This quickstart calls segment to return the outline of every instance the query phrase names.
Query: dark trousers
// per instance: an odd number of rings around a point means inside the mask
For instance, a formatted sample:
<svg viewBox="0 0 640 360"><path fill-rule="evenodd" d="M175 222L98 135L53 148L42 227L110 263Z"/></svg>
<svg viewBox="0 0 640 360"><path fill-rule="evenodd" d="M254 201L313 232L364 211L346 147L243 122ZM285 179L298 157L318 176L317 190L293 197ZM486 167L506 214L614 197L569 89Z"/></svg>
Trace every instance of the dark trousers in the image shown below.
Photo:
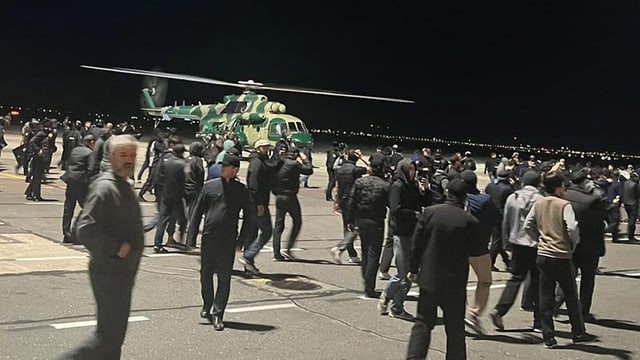
<svg viewBox="0 0 640 360"><path fill-rule="evenodd" d="M629 241L635 238L636 223L638 216L638 206L637 204L633 205L629 205L625 204L624 208L628 216L627 231Z"/></svg>
<svg viewBox="0 0 640 360"><path fill-rule="evenodd" d="M281 257L281 237L284 230L285 217L287 213L292 217L292 227L286 249L289 250L293 247L302 226L302 220L300 204L296 194L281 194L276 196L276 213L273 234L273 248L275 257Z"/></svg>
<svg viewBox="0 0 640 360"><path fill-rule="evenodd" d="M231 277L235 252L235 248L222 248L214 247L215 243L210 249L206 243L207 239L203 239L202 247L200 279L201 281L201 294L203 301L203 311L210 311L212 315L222 317L228 302L230 291ZM213 274L217 272L217 286L214 293L214 287Z"/></svg>
<svg viewBox="0 0 640 360"><path fill-rule="evenodd" d="M530 288L533 299L538 299L539 277L539 272L536 264L537 256L537 248L516 245L512 245L513 249L512 268L512 276L508 281L504 290L495 308L500 316L504 316L514 304L520 286L529 273L531 282ZM540 327L540 322L538 300L534 300L532 303L534 311L534 327Z"/></svg>
<svg viewBox="0 0 640 360"><path fill-rule="evenodd" d="M198 194L199 196L199 191L189 190L185 192L185 197L187 212L186 216L187 220L187 222L192 221L192 217L195 206L197 202ZM194 247L196 246L195 240L195 236L193 242L194 243L188 243L189 246Z"/></svg>
<svg viewBox="0 0 640 360"><path fill-rule="evenodd" d="M37 199L41 198L41 189L42 181L44 174L44 168L45 164L43 158L39 156L34 156L31 161L31 170L29 174L30 179L29 184L25 192L25 195L30 196Z"/></svg>
<svg viewBox="0 0 640 360"><path fill-rule="evenodd" d="M509 256L506 251L503 247L502 240L502 231L501 227L494 227L491 238L490 254L491 260L491 264L493 267L499 254L505 264L505 265L509 266Z"/></svg>
<svg viewBox="0 0 640 360"><path fill-rule="evenodd" d="M376 281L376 277L378 269L384 235L384 223L377 223L372 220L363 220L358 221L359 232L362 245L362 257L361 268L364 281L365 294L375 294Z"/></svg>
<svg viewBox="0 0 640 360"><path fill-rule="evenodd" d="M576 274L571 259L559 259L542 256L538 256L536 261L540 274L540 312L544 341L549 340L555 336L553 317L553 313L555 304L555 294L556 282L558 283L564 295L572 328L572 335L579 335L585 332L580 303L578 299L578 294L575 280Z"/></svg>
<svg viewBox="0 0 640 360"><path fill-rule="evenodd" d="M62 230L64 239L62 240L65 242L73 242L74 237L71 231L71 224L76 204L77 203L82 209L86 196L86 186L68 183L65 192L65 197L62 221Z"/></svg>
<svg viewBox="0 0 640 360"><path fill-rule="evenodd" d="M21 166L23 167L23 175L24 173L26 179L29 179L30 176L29 171L30 163L32 158L29 153L29 152L25 150L24 152L24 156L21 162Z"/></svg>
<svg viewBox="0 0 640 360"><path fill-rule="evenodd" d="M539 296L539 271L536 282L537 286L535 288L531 286L532 277L530 272L521 286L523 287L521 301L521 307L524 309L533 309L534 305L534 301L537 304ZM537 272L537 265L536 270Z"/></svg>
<svg viewBox="0 0 640 360"><path fill-rule="evenodd" d="M159 216L154 239L154 246L158 247L162 246L165 231L168 230L169 235L173 235L175 231L175 226L168 226L172 223L175 224L176 220L180 226L180 240L182 240L187 229L186 226L186 218L184 212L184 206L181 198L169 198L161 197L159 205Z"/></svg>
<svg viewBox="0 0 640 360"><path fill-rule="evenodd" d="M599 262L599 256L592 254L576 251L573 255L573 263L575 267L580 270L581 278L579 293L580 304L583 317L589 314L592 303L595 281L596 272ZM565 300L565 296L561 289L556 288L556 308L559 308Z"/></svg>
<svg viewBox="0 0 640 360"><path fill-rule="evenodd" d="M326 200L331 200L332 198L332 191L334 188L336 184L336 179L335 172L332 167L327 167L328 181L328 183L326 191Z"/></svg>
<svg viewBox="0 0 640 360"><path fill-rule="evenodd" d="M610 204L607 210L607 214L609 226L605 230L605 232L611 232L613 241L618 241L619 237L620 212L620 206L617 204Z"/></svg>
<svg viewBox="0 0 640 360"><path fill-rule="evenodd" d="M150 157L146 156L144 161L137 175L137 180L140 181L142 176L147 168L149 168L149 158Z"/></svg>
<svg viewBox="0 0 640 360"><path fill-rule="evenodd" d="M72 149L71 149L67 146L68 147L63 147L63 151L61 155L61 158L59 164L61 170L66 170L67 166L68 159Z"/></svg>
<svg viewBox="0 0 640 360"><path fill-rule="evenodd" d="M52 158L53 152L51 151L47 151L43 157L44 167L44 173L49 174L50 169L51 165Z"/></svg>
<svg viewBox="0 0 640 360"><path fill-rule="evenodd" d="M153 166L149 167L149 172L148 176L139 193L139 196L143 196L145 194L153 188L153 179L155 171L156 166ZM157 197L157 191L154 191L154 193Z"/></svg>
<svg viewBox="0 0 640 360"><path fill-rule="evenodd" d="M338 249L342 251L347 250L350 257L357 257L357 252L354 247L354 242L358 235L358 232L354 230L350 232L347 228L347 224L345 219L346 215L344 210L342 213L343 229L343 238L338 245ZM346 209L346 204L342 203L340 205L342 209Z"/></svg>
<svg viewBox="0 0 640 360"><path fill-rule="evenodd" d="M437 317L437 307L441 308L443 312L445 331L447 335L446 356L447 360L466 360L466 347L464 325L466 295L463 283L461 290L457 291L448 290L445 292L428 291L420 287L416 318L412 330L408 346L407 359L425 359L426 357L431 338L431 332L436 323Z"/></svg>
<svg viewBox="0 0 640 360"><path fill-rule="evenodd" d="M256 218L256 222L257 228L260 232L257 236L255 240L253 241L246 247L243 255L245 259L252 261L256 257L259 252L269 240L272 236L273 230L270 213L268 206L264 206L265 210L263 215Z"/></svg>
<svg viewBox="0 0 640 360"><path fill-rule="evenodd" d="M599 262L599 256L592 254L586 254L576 253L573 259L575 266L580 269L581 278L579 296L583 316L590 313L595 285L595 277Z"/></svg>
<svg viewBox="0 0 640 360"><path fill-rule="evenodd" d="M96 302L97 318L97 327L93 335L88 338L83 344L61 357L61 359L92 360L116 360L120 359L122 345L124 341L130 312L132 289L134 284L135 274L111 273L92 268L91 262L88 269Z"/></svg>
<svg viewBox="0 0 640 360"><path fill-rule="evenodd" d="M387 219L387 232L386 236L384 240L382 252L382 257L380 261L380 271L384 273L388 273L390 269L392 261L394 255L393 244L394 243L393 236L389 223L388 218Z"/></svg>

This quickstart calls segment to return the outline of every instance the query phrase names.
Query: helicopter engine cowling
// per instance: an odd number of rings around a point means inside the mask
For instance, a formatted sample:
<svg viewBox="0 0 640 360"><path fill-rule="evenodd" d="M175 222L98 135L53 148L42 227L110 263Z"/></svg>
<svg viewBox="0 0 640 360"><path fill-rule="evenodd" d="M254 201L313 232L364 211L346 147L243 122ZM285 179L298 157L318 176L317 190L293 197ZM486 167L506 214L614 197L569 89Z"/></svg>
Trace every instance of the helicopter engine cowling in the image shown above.
<svg viewBox="0 0 640 360"><path fill-rule="evenodd" d="M266 104L265 109L266 112L277 114L282 114L286 113L286 107L283 103L270 101Z"/></svg>

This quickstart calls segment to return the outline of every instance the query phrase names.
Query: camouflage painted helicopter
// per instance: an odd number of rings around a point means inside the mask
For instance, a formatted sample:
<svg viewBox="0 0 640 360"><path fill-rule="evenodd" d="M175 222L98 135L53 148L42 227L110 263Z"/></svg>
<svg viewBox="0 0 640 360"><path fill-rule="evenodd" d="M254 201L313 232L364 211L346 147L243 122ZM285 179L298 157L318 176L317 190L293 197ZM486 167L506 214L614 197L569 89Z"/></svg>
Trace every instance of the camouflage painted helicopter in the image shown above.
<svg viewBox="0 0 640 360"><path fill-rule="evenodd" d="M113 68L81 65L82 68L146 76L141 91L141 110L150 116L162 118L163 120L180 119L199 121L199 130L195 137L211 138L213 134L220 135L231 132L236 134L241 145L246 148L250 147L259 139L266 139L274 144L284 136L289 137L292 142L298 146L313 146L313 139L306 126L300 118L286 113L286 106L280 102L270 101L265 95L257 94L255 90L270 90L345 97L404 103L415 103L411 100L351 94L333 91L267 85L251 80L234 83L195 76L125 68ZM244 90L241 95L224 95L222 103L210 104L162 106L166 95L167 79L181 80L240 88Z"/></svg>

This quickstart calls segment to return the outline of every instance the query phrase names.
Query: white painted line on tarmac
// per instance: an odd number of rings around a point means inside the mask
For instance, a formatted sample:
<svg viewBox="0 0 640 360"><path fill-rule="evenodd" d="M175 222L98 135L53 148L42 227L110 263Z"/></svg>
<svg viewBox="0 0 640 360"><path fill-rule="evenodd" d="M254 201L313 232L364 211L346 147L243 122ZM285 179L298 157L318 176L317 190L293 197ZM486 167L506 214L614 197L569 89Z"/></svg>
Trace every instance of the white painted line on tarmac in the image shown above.
<svg viewBox="0 0 640 360"><path fill-rule="evenodd" d="M259 306L240 307L236 308L227 308L224 312L231 313L237 313L248 312L259 311L272 310L288 308L293 308L297 306L289 302L284 304L265 305Z"/></svg>
<svg viewBox="0 0 640 360"><path fill-rule="evenodd" d="M37 202L25 202L24 205L56 205L63 206L64 204L63 202L51 201L41 201Z"/></svg>
<svg viewBox="0 0 640 360"><path fill-rule="evenodd" d="M157 254L146 254L142 256L147 257L172 257L181 256L185 256L185 254L181 253L159 253Z"/></svg>
<svg viewBox="0 0 640 360"><path fill-rule="evenodd" d="M66 323L50 324L48 325L58 330L74 328L82 327L95 326L98 322L95 320L88 321L82 321ZM133 316L128 318L128 322L133 322L146 321L150 319L143 316Z"/></svg>
<svg viewBox="0 0 640 360"><path fill-rule="evenodd" d="M262 253L271 253L273 252L273 248L265 246L265 247L258 252ZM292 248L291 251L302 251L305 249L297 248Z"/></svg>
<svg viewBox="0 0 640 360"><path fill-rule="evenodd" d="M64 200L59 201L55 200L56 201L44 201L32 202L34 201L28 202L24 202L24 205L53 205L64 206ZM154 206L155 208L156 204L154 203L139 203L140 206Z"/></svg>
<svg viewBox="0 0 640 360"><path fill-rule="evenodd" d="M501 283L503 284L498 284L492 285L491 284L490 289L496 289L505 288L507 284L505 283ZM417 291L411 291L406 295L419 296L419 292ZM471 291L476 290L477 286L468 286L466 289L466 290ZM576 282L580 282L580 277L576 277ZM632 274L626 274L629 275L634 275Z"/></svg>
<svg viewBox="0 0 640 360"><path fill-rule="evenodd" d="M70 256L50 257L42 257L22 258L18 258L14 259L17 261L41 261L62 260L69 260L80 259L84 259L88 257L87 255L83 255L81 256Z"/></svg>

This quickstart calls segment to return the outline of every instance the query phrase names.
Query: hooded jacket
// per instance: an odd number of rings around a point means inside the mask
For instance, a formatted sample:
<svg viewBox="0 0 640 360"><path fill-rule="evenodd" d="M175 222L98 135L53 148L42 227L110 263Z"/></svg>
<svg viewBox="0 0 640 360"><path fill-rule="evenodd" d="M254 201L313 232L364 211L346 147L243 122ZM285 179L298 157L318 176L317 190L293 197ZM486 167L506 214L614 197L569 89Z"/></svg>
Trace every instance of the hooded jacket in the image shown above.
<svg viewBox="0 0 640 360"><path fill-rule="evenodd" d="M538 238L533 238L525 231L524 222L529 212L537 200L544 198L539 189L531 185L525 185L523 188L508 196L505 205L502 223L503 245L506 248L508 244L530 247L536 247L538 242Z"/></svg>
<svg viewBox="0 0 640 360"><path fill-rule="evenodd" d="M223 144L223 150L219 153L218 154L216 158L216 163L221 163L224 158L225 155L228 151L230 149L233 147L234 147L234 142L231 140L225 140Z"/></svg>
<svg viewBox="0 0 640 360"><path fill-rule="evenodd" d="M403 160L398 163L396 171L397 180L391 185L389 193L390 218L389 222L391 234L399 236L412 236L416 224L418 216L422 210L422 207L430 205L432 201L431 192L426 192L422 194L414 177L409 177L409 166L411 163L407 160Z"/></svg>

